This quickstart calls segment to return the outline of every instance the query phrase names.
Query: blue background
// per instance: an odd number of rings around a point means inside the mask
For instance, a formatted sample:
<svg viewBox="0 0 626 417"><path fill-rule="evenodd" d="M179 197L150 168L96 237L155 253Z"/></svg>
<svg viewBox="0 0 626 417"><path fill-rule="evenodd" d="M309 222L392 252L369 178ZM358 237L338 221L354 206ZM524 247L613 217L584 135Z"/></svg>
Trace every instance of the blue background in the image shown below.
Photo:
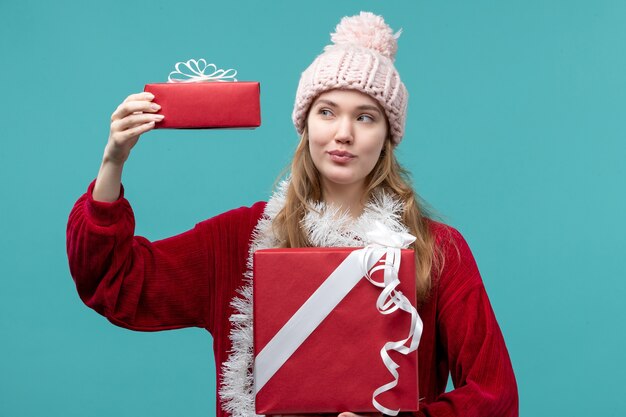
<svg viewBox="0 0 626 417"><path fill-rule="evenodd" d="M299 76L326 44L340 17L368 10L383 15L393 29L403 28L396 64L410 93L406 136L397 154L413 175L417 191L465 235L474 253L509 349L519 385L522 416L621 416L626 414L624 332L626 197L625 189L626 1L506 1L306 2L241 0L234 2L103 2L0 2L1 109L0 138L1 233L0 324L0 416L205 416L215 414L214 365L210 336L200 328L150 334L119 329L81 304L69 273L65 249L65 227L71 207L97 173L109 130L110 115L127 95L141 91L145 83L165 81L175 62L203 57L223 68L238 68L240 80L259 80L262 86L262 127L252 131L155 131L142 137L125 167L123 181L137 218L136 233L154 240L174 235L219 212L267 198L279 173L289 161L298 140L290 118Z"/></svg>

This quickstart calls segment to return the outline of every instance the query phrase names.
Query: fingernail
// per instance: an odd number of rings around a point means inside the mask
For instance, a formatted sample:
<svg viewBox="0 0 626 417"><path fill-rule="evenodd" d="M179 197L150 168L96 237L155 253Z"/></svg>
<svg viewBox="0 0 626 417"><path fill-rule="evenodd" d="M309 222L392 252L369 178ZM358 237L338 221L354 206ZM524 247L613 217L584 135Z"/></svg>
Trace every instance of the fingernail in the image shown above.
<svg viewBox="0 0 626 417"><path fill-rule="evenodd" d="M158 105L159 104L154 103L152 104L151 105L151 109L156 110L160 109L162 107Z"/></svg>
<svg viewBox="0 0 626 417"><path fill-rule="evenodd" d="M164 117L164 115L157 114L153 116L158 119L163 119Z"/></svg>
<svg viewBox="0 0 626 417"><path fill-rule="evenodd" d="M146 97L150 98L148 99L153 99L154 97L154 95L150 93L146 92L145 95L146 93Z"/></svg>

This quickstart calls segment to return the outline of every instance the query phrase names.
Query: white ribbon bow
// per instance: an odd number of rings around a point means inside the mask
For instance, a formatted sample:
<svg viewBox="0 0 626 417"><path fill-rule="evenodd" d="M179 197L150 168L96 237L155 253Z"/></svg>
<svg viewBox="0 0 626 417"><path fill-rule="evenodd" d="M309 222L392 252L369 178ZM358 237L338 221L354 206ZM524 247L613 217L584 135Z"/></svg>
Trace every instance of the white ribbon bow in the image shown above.
<svg viewBox="0 0 626 417"><path fill-rule="evenodd" d="M212 63L208 64L205 59L194 60L193 58L185 62L178 62L175 66L175 71L170 72L168 78L168 82L173 83L195 82L212 81L224 82L227 81L238 81L235 77L237 75L237 71L233 69L224 70L222 69L218 69L216 65ZM213 71L210 73L206 73L209 68Z"/></svg>
<svg viewBox="0 0 626 417"><path fill-rule="evenodd" d="M382 223L376 220L375 225L375 229L366 233L367 239L367 243L370 245L375 245L400 249L405 249L417 239L414 236L408 233L400 232L394 232Z"/></svg>
<svg viewBox="0 0 626 417"><path fill-rule="evenodd" d="M383 288L376 302L377 309L382 314L390 314L399 309L411 314L411 324L408 335L405 339L397 341L390 341L385 344L380 352L383 363L394 378L392 381L381 386L374 391L372 397L372 402L376 409L384 414L396 416L400 410L392 410L385 407L376 400L377 396L397 386L399 378L398 365L391 358L388 352L393 350L405 355L415 351L419 344L423 328L423 324L416 309L400 291L395 290L400 283L398 274L401 260L401 249L405 249L417 238L407 233L394 232L381 223L377 221L375 230L367 233L368 245L360 251L360 261L365 278L378 288ZM375 281L371 276L376 272L381 270L384 272L384 282ZM370 270L367 266L372 264L372 258L381 260ZM410 346L404 345L410 340Z"/></svg>

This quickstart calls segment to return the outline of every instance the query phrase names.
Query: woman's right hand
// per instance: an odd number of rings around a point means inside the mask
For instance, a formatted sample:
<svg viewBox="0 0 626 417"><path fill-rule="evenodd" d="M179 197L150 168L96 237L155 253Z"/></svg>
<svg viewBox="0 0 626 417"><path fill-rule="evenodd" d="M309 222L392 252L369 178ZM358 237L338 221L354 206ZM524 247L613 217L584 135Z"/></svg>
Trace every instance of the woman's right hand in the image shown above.
<svg viewBox="0 0 626 417"><path fill-rule="evenodd" d="M151 102L155 98L152 94L145 92L129 95L117 108L111 116L111 123L109 139L105 149L104 159L112 163L119 165L123 165L129 157L131 149L133 148L139 139L140 135L153 129L156 123L164 119L164 115L153 114L161 108L158 104Z"/></svg>
<svg viewBox="0 0 626 417"><path fill-rule="evenodd" d="M135 146L141 134L153 129L156 123L162 121L164 116L155 114L161 107L151 101L155 98L152 94L144 92L128 96L117 108L111 117L111 125L109 138L93 192L94 201L113 202L119 198L121 187L121 179L123 167L130 154L131 149Z"/></svg>

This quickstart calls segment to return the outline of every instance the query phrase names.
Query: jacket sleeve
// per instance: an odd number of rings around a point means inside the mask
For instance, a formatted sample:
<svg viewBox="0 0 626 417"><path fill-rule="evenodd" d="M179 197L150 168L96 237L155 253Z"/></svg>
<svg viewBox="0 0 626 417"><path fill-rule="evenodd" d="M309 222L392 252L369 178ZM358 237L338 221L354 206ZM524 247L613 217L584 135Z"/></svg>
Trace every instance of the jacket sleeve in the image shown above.
<svg viewBox="0 0 626 417"><path fill-rule="evenodd" d="M516 381L504 339L491 306L476 263L469 247L462 235L455 228L449 228L451 237L448 243L444 245L445 263L439 284L437 321L438 325L438 334L455 389L439 396L437 400L429 404L425 404L417 416L440 417L446 416L483 417L518 416L518 397Z"/></svg>
<svg viewBox="0 0 626 417"><path fill-rule="evenodd" d="M142 236L134 236L135 222L133 212L129 203L124 197L123 186L119 199L111 203L95 201L92 196L95 180L89 186L87 193L80 197L71 211L67 227L67 251L70 271L83 302L116 325L133 330L152 331L191 327L201 327L211 330L216 312L215 299L220 297L215 288L216 264L220 253L242 245L225 244L221 247L213 247L221 240L211 236L213 232L222 230L221 236L223 240L235 240L239 237L236 232L229 234L228 224L233 223L232 214L226 213L200 223L190 230L172 237L152 242Z"/></svg>

